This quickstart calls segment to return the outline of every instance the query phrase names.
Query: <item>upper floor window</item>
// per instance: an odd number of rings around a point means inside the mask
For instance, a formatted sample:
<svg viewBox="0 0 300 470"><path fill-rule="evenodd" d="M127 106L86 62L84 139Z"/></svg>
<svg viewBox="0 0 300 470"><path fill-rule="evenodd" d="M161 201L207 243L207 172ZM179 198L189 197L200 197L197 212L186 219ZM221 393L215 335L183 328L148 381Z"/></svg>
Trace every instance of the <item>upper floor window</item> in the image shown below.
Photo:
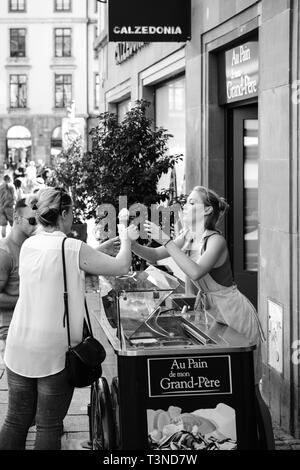
<svg viewBox="0 0 300 470"><path fill-rule="evenodd" d="M19 28L15 29L10 29L10 56L13 57L25 57L26 53L25 48L25 44L26 30L22 28L23 29Z"/></svg>
<svg viewBox="0 0 300 470"><path fill-rule="evenodd" d="M27 108L27 75L18 75L14 74L10 76L10 108Z"/></svg>
<svg viewBox="0 0 300 470"><path fill-rule="evenodd" d="M69 28L56 28L55 31L55 57L70 57L71 55L71 29Z"/></svg>
<svg viewBox="0 0 300 470"><path fill-rule="evenodd" d="M10 12L25 11L26 9L26 1L24 0L9 0L9 10Z"/></svg>
<svg viewBox="0 0 300 470"><path fill-rule="evenodd" d="M70 11L71 9L71 0L55 0L55 11Z"/></svg>
<svg viewBox="0 0 300 470"><path fill-rule="evenodd" d="M98 30L99 35L106 30L107 24L107 4L101 2L99 6L100 12L100 14L98 20L98 26L99 32Z"/></svg>
<svg viewBox="0 0 300 470"><path fill-rule="evenodd" d="M99 73L95 73L95 80L94 97L94 105L95 109L99 109L100 105L100 77Z"/></svg>
<svg viewBox="0 0 300 470"><path fill-rule="evenodd" d="M58 108L64 108L71 104L72 97L72 75L68 74L55 74L55 107Z"/></svg>

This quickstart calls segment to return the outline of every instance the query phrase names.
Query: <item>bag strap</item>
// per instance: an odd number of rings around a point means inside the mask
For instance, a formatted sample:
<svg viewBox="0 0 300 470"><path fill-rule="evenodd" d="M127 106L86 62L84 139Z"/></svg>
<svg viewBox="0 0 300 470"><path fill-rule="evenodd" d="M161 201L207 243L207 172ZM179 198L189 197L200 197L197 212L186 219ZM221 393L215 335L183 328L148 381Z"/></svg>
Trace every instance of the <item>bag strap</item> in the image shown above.
<svg viewBox="0 0 300 470"><path fill-rule="evenodd" d="M63 267L64 289L64 310L63 325L65 328L65 323L67 323L68 347L71 348L70 326L69 317L68 300L67 279L66 272L65 249L65 243L68 237L64 237L62 244L62 261ZM90 319L86 301L85 297L84 302L87 320L88 330L89 328L89 333L93 338L93 334Z"/></svg>

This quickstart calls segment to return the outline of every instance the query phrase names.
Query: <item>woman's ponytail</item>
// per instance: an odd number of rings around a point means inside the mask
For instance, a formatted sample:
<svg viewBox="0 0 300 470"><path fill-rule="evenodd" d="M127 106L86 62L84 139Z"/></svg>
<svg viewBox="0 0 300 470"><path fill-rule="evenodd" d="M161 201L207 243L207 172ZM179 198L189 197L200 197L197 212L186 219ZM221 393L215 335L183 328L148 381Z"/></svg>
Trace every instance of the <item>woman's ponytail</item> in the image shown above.
<svg viewBox="0 0 300 470"><path fill-rule="evenodd" d="M226 215L225 214L229 209L229 205L223 197L219 197L219 204L220 216Z"/></svg>

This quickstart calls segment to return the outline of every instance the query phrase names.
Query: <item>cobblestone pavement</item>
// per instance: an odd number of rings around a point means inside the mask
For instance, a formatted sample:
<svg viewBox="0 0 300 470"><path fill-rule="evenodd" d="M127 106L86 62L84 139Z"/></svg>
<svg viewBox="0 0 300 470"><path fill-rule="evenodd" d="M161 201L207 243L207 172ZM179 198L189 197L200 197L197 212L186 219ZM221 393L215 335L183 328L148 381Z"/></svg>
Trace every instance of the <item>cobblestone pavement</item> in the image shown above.
<svg viewBox="0 0 300 470"><path fill-rule="evenodd" d="M64 433L62 437L62 450L87 450L86 445L89 438L89 426L87 412L87 405L90 399L90 392L89 387L81 389L76 389L73 398L70 408L64 422ZM300 439L296 439L284 432L280 427L275 424L274 427L275 442L276 450L300 450ZM2 425L7 407L7 399L8 397L6 375L4 369L0 369L0 426ZM35 436L35 427L31 427L29 431L26 446L27 450L32 450Z"/></svg>
<svg viewBox="0 0 300 470"><path fill-rule="evenodd" d="M274 424L273 428L275 439L275 444L276 450L300 450L300 439L297 439L286 433L281 429L278 425Z"/></svg>

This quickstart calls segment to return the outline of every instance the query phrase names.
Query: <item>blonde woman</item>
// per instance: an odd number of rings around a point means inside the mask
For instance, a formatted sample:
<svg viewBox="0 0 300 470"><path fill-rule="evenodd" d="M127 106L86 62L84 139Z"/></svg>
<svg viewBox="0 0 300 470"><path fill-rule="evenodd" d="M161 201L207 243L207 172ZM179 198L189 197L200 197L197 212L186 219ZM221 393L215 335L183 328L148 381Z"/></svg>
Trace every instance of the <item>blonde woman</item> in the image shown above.
<svg viewBox="0 0 300 470"><path fill-rule="evenodd" d="M148 220L144 225L145 229L153 239L163 246L156 248L144 247L133 242L132 248L135 253L153 263L170 256L182 270L191 280L198 290L198 294L195 306L196 310L208 312L218 320L232 327L258 345L260 341L260 326L256 310L250 302L237 288L233 280L227 244L225 239L217 228L217 224L228 208L227 202L213 191L201 186L197 186L190 192L183 210L183 222L184 230L174 241L156 225ZM260 358L256 360L256 375L257 383L261 375L261 369Z"/></svg>
<svg viewBox="0 0 300 470"><path fill-rule="evenodd" d="M47 188L38 192L32 206L35 211L38 225L37 234L24 242L21 249L19 269L20 279L20 292L8 333L4 361L6 365L9 391L8 411L0 435L0 449L24 449L28 430L35 416L37 432L36 436L35 449L52 450L60 449L63 420L68 410L73 394L73 387L67 382L65 370L65 353L67 349L67 332L63 325L64 306L63 297L62 242L71 229L73 217L71 196L62 189ZM82 340L84 313L84 273L114 275L126 274L130 270L131 260L131 241L138 236L136 227L131 226L122 231L120 237L120 251L116 257L111 257L90 247L82 241L71 238L66 241L65 250L68 284L71 336L71 342L74 346Z"/></svg>
<svg viewBox="0 0 300 470"><path fill-rule="evenodd" d="M183 210L183 221L184 230L174 241L153 222L146 221L144 225L145 229L153 239L163 246L156 248L146 247L134 242L131 247L135 253L153 263L171 256L178 266L191 280L196 287L198 292L194 309L199 312L199 316L208 313L218 321L226 324L245 336L253 343L257 345L254 355L256 394L261 411L268 423L269 431L268 438L270 448L274 446L271 422L269 412L260 395L258 385L262 375L261 342L264 338L263 333L256 310L249 300L239 291L233 279L227 244L225 239L217 227L220 220L229 207L225 200L213 191L202 186L196 186L189 195Z"/></svg>

